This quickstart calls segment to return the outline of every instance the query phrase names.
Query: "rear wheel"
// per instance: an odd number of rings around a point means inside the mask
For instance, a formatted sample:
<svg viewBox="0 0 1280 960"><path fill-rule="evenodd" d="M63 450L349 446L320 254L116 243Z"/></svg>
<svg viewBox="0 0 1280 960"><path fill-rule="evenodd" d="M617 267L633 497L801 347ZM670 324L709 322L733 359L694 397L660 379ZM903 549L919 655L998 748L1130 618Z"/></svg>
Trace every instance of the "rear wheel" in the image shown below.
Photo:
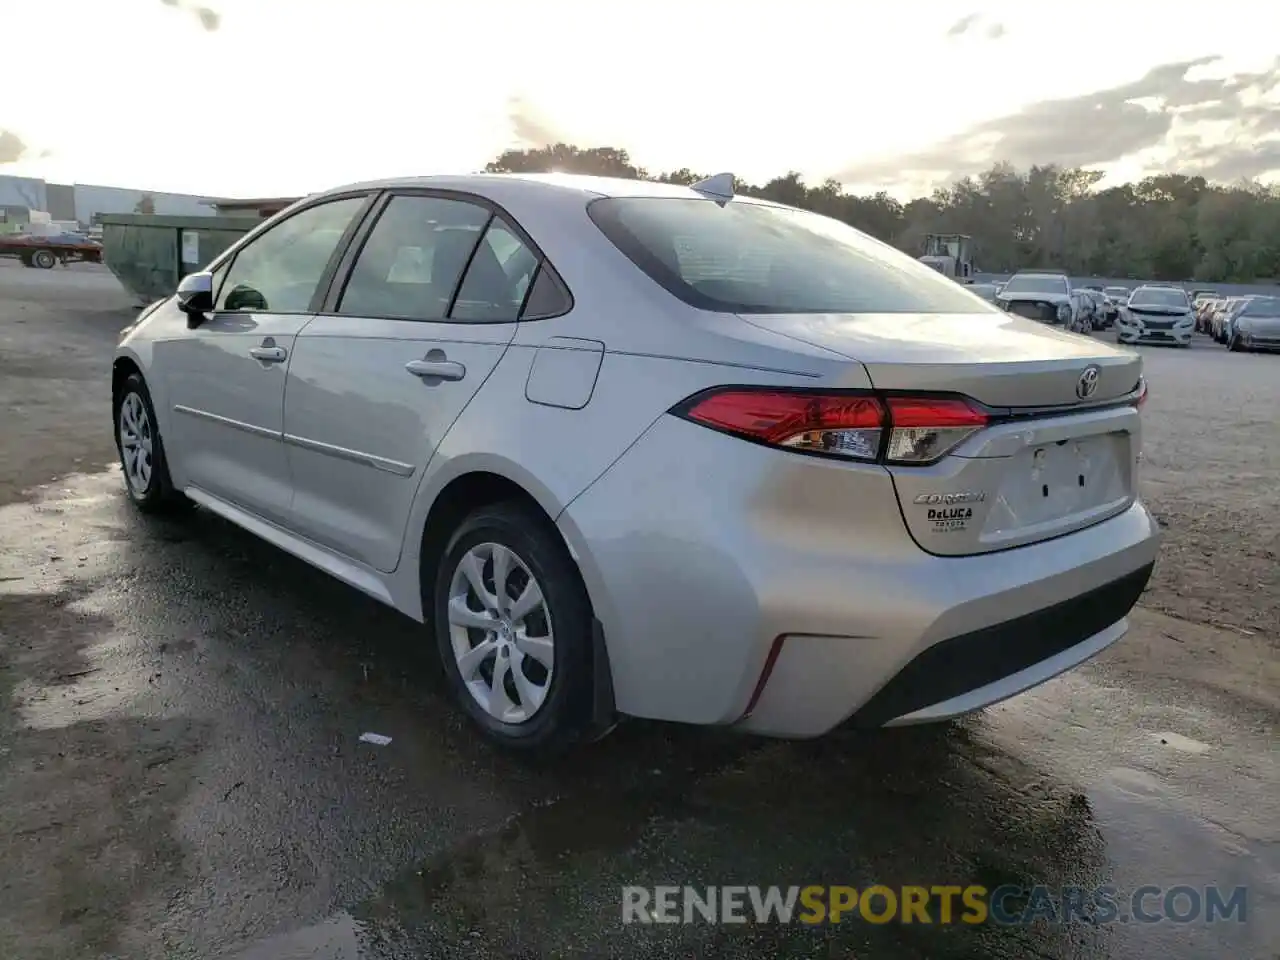
<svg viewBox="0 0 1280 960"><path fill-rule="evenodd" d="M169 473L152 401L142 377L135 373L127 378L117 397L115 412L115 436L129 498L141 511L149 513L169 512L191 507L190 501L174 489Z"/></svg>
<svg viewBox="0 0 1280 960"><path fill-rule="evenodd" d="M32 265L41 269L51 269L57 264L57 259L53 252L44 249L40 249L33 252L31 256Z"/></svg>
<svg viewBox="0 0 1280 960"><path fill-rule="evenodd" d="M446 548L435 577L433 627L446 674L458 702L489 739L503 746L538 754L557 754L581 739L588 722L592 690L591 653L592 610L581 577L555 526L537 511L514 501L483 507L462 521Z"/></svg>

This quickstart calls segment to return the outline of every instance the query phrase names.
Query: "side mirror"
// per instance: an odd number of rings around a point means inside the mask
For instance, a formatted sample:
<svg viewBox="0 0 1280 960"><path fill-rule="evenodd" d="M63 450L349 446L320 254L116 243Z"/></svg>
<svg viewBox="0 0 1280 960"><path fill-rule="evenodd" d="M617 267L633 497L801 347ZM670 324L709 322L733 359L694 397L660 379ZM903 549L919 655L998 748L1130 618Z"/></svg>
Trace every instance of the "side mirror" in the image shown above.
<svg viewBox="0 0 1280 960"><path fill-rule="evenodd" d="M179 283L176 294L178 307L192 317L200 316L212 310L214 306L213 293L213 275L207 272L198 272L185 276Z"/></svg>

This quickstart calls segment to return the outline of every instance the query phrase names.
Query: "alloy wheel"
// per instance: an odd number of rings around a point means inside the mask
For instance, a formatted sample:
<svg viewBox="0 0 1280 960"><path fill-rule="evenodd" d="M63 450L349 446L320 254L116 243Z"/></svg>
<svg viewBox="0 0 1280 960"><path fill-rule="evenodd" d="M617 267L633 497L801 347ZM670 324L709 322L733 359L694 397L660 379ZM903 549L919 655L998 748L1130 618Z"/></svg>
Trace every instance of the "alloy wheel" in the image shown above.
<svg viewBox="0 0 1280 960"><path fill-rule="evenodd" d="M137 494L145 494L151 483L153 464L154 436L151 421L143 398L137 392L130 392L125 397L120 407L118 426L121 454L126 479L131 489Z"/></svg>
<svg viewBox="0 0 1280 960"><path fill-rule="evenodd" d="M541 588L527 564L510 547L486 541L471 548L462 556L452 576L447 611L451 644L461 681L479 706L494 719L507 724L525 724L543 705L549 692L555 665L555 648L550 611Z"/></svg>

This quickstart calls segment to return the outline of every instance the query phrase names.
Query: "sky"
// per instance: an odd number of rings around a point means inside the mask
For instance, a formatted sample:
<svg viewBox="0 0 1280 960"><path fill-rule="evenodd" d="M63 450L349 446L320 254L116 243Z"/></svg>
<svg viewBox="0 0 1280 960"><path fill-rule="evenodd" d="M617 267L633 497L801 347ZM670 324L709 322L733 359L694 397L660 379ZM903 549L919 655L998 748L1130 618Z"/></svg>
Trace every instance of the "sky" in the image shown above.
<svg viewBox="0 0 1280 960"><path fill-rule="evenodd" d="M794 169L815 182L832 175L863 193L885 188L903 199L1005 159L1020 167L1049 162L1104 170L1112 183L1167 169L1225 180L1280 177L1280 4L1243 0L1167 4L1144 0L1076 0L1073 4L859 0L646 0L449 0L0 0L0 35L24 56L5 70L72 78L40 93L0 98L0 173L216 196L297 195L346 182L387 176L476 171L503 150L560 141L621 147L649 170L729 171L757 183Z"/></svg>

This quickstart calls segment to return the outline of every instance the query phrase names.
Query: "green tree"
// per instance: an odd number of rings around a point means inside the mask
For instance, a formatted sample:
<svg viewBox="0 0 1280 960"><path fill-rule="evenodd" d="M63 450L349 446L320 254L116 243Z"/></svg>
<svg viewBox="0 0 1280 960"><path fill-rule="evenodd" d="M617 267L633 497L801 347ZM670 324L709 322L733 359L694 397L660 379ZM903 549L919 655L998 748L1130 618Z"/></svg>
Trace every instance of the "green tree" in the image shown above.
<svg viewBox="0 0 1280 960"><path fill-rule="evenodd" d="M1087 275L1218 282L1280 281L1280 190L1251 183L1230 186L1210 183L1202 177L1168 173L1102 190L1100 172L1043 165L1021 172L1004 163L904 204L885 193L857 197L832 178L811 186L794 170L757 185L736 179L737 192L811 210L838 219L917 256L928 233L964 233L973 237L977 267L1000 273L1027 267L1055 267ZM653 175L634 162L626 150L613 147L584 148L562 143L528 150L507 150L485 168L491 172L560 172L652 180L688 185L707 175L685 168Z"/></svg>

